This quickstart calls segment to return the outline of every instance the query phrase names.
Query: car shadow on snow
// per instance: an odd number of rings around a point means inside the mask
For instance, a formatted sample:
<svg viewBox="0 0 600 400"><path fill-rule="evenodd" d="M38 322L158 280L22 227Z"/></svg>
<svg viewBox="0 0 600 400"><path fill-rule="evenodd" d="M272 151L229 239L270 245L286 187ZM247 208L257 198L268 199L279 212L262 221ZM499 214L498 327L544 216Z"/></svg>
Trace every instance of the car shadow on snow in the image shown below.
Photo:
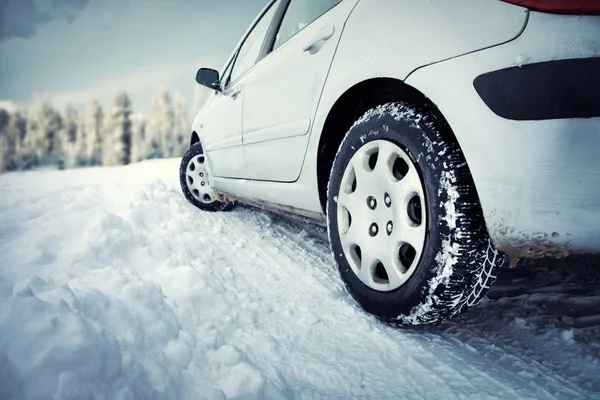
<svg viewBox="0 0 600 400"><path fill-rule="evenodd" d="M512 319L520 323L529 324L536 327L538 333L554 329L600 329L600 255L577 255L561 259L546 258L535 260L522 260L515 269L506 268L501 271L496 281L481 304L451 322L436 326L433 330L445 329L448 325L480 325L483 320L499 319L501 320ZM278 214L252 208L256 212L262 212L268 215L273 223L279 225L290 233L305 232L307 238L320 245L318 249L329 248L326 227L313 222L307 218Z"/></svg>
<svg viewBox="0 0 600 400"><path fill-rule="evenodd" d="M597 378L600 374L600 265L600 256L578 255L562 259L523 260L515 269L506 269L502 271L483 302L462 316L439 325L415 329L448 342L461 344L484 358L488 362L510 370L532 382L536 382L558 397L586 397L592 393L600 395L600 383Z"/></svg>
<svg viewBox="0 0 600 400"><path fill-rule="evenodd" d="M554 329L573 330L600 330L600 255L576 255L560 259L547 258L535 260L522 260L515 269L506 268L501 271L497 280L481 303L465 314L451 321L432 327L419 328L430 332L443 331L455 325L489 326L497 329L493 320L504 323L508 320L513 320L516 324L527 325L539 334ZM329 247L326 227L309 219L247 207L251 211L267 214L272 222L292 234L297 234L300 230L306 234L306 238L317 244L318 252ZM575 335L574 339L586 340L579 335Z"/></svg>
<svg viewBox="0 0 600 400"><path fill-rule="evenodd" d="M579 255L561 259L523 260L515 269L505 269L500 273L496 282L487 294L487 299L474 309L455 320L455 324L468 325L477 325L483 323L482 319L514 319L519 324L531 325L538 334L555 329L582 331L600 329L600 257L592 255Z"/></svg>

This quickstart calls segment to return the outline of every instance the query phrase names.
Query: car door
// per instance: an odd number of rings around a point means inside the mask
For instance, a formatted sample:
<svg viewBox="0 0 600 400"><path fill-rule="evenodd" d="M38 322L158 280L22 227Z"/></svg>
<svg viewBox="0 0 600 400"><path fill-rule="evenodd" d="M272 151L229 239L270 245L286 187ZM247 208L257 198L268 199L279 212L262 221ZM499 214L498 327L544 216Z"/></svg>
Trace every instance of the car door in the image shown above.
<svg viewBox="0 0 600 400"><path fill-rule="evenodd" d="M246 170L246 163L244 151L242 145L242 99L237 95L233 95L232 88L227 88L221 92L216 93L203 108L198 116L201 121L198 134L207 158L210 171L213 176L218 177L234 178L244 174L240 171ZM226 72L230 73L231 65Z"/></svg>
<svg viewBox="0 0 600 400"><path fill-rule="evenodd" d="M243 146L242 136L243 106L244 93L241 89L240 80L264 55L264 44L271 25L281 0L277 0L266 7L250 28L238 47L221 77L222 91L215 93L213 98L202 110L199 136L202 142L204 151L206 152L211 174L216 177L229 178L244 178L247 167Z"/></svg>
<svg viewBox="0 0 600 400"><path fill-rule="evenodd" d="M358 0L286 0L282 6L284 13L272 34L269 54L256 65L252 72L242 80L244 96L243 125L243 141L247 164L246 178L260 180L291 182L296 180L300 173L308 144L310 131L324 84L340 38L344 24Z"/></svg>

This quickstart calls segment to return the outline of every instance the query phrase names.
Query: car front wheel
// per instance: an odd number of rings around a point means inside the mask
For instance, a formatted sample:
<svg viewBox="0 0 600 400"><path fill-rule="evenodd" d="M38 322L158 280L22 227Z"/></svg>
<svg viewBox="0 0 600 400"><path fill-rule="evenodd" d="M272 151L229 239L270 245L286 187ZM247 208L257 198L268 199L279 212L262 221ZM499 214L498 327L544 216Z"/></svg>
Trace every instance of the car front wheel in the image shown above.
<svg viewBox="0 0 600 400"><path fill-rule="evenodd" d="M181 162L179 171L180 183L185 198L192 204L198 208L205 211L226 211L232 208L236 204L232 202L223 202L219 200L210 183L210 178L207 160L200 143L199 142L192 145L185 154Z"/></svg>
<svg viewBox="0 0 600 400"><path fill-rule="evenodd" d="M356 122L343 140L333 165L328 190L327 214L331 246L342 278L349 292L365 310L386 321L404 325L420 325L438 322L455 316L476 304L484 295L495 279L496 273L505 261L505 256L497 251L489 239L473 181L464 157L447 124L436 109L430 106L392 103L370 110Z"/></svg>

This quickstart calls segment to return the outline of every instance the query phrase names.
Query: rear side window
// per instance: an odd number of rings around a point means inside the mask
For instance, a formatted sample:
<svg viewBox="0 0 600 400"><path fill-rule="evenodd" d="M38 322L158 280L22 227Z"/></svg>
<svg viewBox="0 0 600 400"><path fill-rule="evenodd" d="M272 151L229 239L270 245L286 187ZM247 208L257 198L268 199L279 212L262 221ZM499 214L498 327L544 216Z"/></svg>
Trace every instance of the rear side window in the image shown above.
<svg viewBox="0 0 600 400"><path fill-rule="evenodd" d="M291 0L283 19L275 40L273 50L278 48L306 26L313 22L336 5L342 0Z"/></svg>
<svg viewBox="0 0 600 400"><path fill-rule="evenodd" d="M233 82L255 65L261 53L262 48L271 23L278 7L281 1L276 1L267 11L257 23L248 35L240 48L230 77L230 81Z"/></svg>

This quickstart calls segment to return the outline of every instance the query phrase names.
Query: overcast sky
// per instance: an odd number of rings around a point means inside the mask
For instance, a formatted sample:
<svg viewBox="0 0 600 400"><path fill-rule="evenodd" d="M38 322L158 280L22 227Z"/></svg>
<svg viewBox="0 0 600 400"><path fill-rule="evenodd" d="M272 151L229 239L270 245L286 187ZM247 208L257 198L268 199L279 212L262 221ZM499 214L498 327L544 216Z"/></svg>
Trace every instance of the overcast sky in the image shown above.
<svg viewBox="0 0 600 400"><path fill-rule="evenodd" d="M162 86L181 93L193 103L196 69L203 66L220 68L252 20L268 0L0 0L0 98L26 105L38 94L48 94L58 108L70 102L79 108L95 98L108 105L117 89L124 89L130 94L135 111L147 112L153 94Z"/></svg>

